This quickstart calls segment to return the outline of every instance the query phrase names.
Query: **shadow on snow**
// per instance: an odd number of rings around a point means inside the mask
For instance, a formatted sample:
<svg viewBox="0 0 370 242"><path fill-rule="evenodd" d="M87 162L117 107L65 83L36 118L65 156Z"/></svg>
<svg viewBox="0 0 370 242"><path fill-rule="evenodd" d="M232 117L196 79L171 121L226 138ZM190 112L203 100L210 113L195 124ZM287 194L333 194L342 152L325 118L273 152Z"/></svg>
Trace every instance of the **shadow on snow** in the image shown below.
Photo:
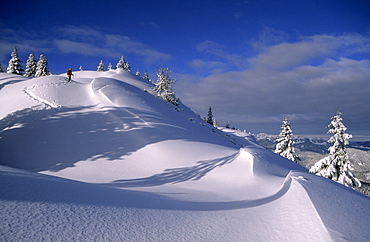
<svg viewBox="0 0 370 242"><path fill-rule="evenodd" d="M0 170L0 200L38 202L47 203L80 204L98 206L110 206L117 207L171 210L210 211L239 209L257 207L274 201L282 197L289 190L291 183L291 179L288 174L280 189L277 190L275 194L262 198L250 200L215 202L185 201L171 198L161 194L150 192L134 191L112 188L99 185L80 182L29 172L18 171L13 169L9 171Z"/></svg>
<svg viewBox="0 0 370 242"><path fill-rule="evenodd" d="M117 160L147 145L162 141L180 139L211 142L201 134L199 134L199 130L187 125L198 125L190 122L186 125L180 126L160 114L147 112L142 110L110 107L109 109L97 110L92 110L88 107L74 107L70 108L64 107L56 109L36 110L29 108L11 114L0 120L0 164L7 166L34 171L58 171L69 167L73 167L76 162L86 160L95 160L101 158L109 160Z"/></svg>

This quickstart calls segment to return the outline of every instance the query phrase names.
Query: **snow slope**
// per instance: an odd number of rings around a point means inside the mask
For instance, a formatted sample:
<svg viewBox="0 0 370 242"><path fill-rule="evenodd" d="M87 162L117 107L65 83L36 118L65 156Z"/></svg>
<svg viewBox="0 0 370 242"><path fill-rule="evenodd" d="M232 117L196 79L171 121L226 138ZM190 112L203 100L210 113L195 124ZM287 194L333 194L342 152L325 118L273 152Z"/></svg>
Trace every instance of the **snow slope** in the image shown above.
<svg viewBox="0 0 370 242"><path fill-rule="evenodd" d="M205 123L182 103L176 107L152 96L150 83L128 72L111 70L107 72L75 71L74 82L68 83L63 74L31 79L9 74L0 74L0 100L3 104L0 110L0 241L72 241L303 241L367 241L369 237L370 199L348 188L324 178L307 173L306 169L259 146L246 133L224 129L219 130Z"/></svg>

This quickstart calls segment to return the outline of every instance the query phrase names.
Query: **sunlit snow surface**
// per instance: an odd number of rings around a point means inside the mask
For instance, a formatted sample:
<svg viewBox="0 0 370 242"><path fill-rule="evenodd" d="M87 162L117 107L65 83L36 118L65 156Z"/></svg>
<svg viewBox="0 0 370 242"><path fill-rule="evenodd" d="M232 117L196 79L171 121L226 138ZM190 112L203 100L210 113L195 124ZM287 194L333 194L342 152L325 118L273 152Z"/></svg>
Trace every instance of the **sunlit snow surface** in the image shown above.
<svg viewBox="0 0 370 242"><path fill-rule="evenodd" d="M176 107L157 98L151 94L151 83L128 72L111 70L107 72L95 72L89 71L75 72L74 81L69 84L63 74L31 79L9 74L0 74L0 100L2 104L0 111L0 241L243 241L367 241L370 237L370 199L335 182L307 173L306 169L255 144L248 134L240 131L215 128L207 124L182 103Z"/></svg>

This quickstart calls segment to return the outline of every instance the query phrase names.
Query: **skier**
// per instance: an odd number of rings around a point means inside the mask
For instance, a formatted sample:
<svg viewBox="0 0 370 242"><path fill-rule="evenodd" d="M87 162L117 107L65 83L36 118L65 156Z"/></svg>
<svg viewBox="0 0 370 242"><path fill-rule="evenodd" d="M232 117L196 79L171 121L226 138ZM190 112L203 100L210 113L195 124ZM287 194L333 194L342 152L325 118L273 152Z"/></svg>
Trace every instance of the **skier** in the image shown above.
<svg viewBox="0 0 370 242"><path fill-rule="evenodd" d="M69 68L68 72L67 70L68 82L72 81L71 80L72 75L73 76L72 72L72 68Z"/></svg>

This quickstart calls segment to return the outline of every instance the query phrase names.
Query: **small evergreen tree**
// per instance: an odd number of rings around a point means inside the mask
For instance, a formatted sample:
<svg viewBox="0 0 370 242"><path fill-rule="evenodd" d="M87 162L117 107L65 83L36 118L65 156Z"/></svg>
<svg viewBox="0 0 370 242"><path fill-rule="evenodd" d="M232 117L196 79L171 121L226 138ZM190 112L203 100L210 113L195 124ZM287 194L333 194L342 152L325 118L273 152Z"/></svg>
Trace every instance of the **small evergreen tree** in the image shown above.
<svg viewBox="0 0 370 242"><path fill-rule="evenodd" d="M361 182L352 174L351 170L353 170L345 146L349 144L349 140L353 136L345 132L347 129L342 122L342 114L338 109L336 115L331 118L332 120L328 127L329 128L328 133L333 134L333 136L326 142L334 144L328 148L329 156L325 157L314 164L309 171L317 175L325 177L331 179L348 187L361 187Z"/></svg>
<svg viewBox="0 0 370 242"><path fill-rule="evenodd" d="M209 124L213 125L213 118L212 109L210 105L207 115L206 122Z"/></svg>
<svg viewBox="0 0 370 242"><path fill-rule="evenodd" d="M46 57L45 58L44 54L41 54L38 62L37 63L36 71L35 76L35 77L39 77L46 76L50 75L50 73L48 69L48 63Z"/></svg>
<svg viewBox="0 0 370 242"><path fill-rule="evenodd" d="M140 77L141 74L139 70L137 69L136 73L135 74L135 75Z"/></svg>
<svg viewBox="0 0 370 242"><path fill-rule="evenodd" d="M29 77L35 77L37 66L36 59L35 61L34 54L30 54L27 60L26 64L26 68L24 76Z"/></svg>
<svg viewBox="0 0 370 242"><path fill-rule="evenodd" d="M124 70L130 72L131 70L131 68L128 62L124 62L123 67Z"/></svg>
<svg viewBox="0 0 370 242"><path fill-rule="evenodd" d="M79 70L82 71L83 71L83 69L82 65L80 65Z"/></svg>
<svg viewBox="0 0 370 242"><path fill-rule="evenodd" d="M111 63L109 63L108 67L107 65L108 70L111 70L113 68Z"/></svg>
<svg viewBox="0 0 370 242"><path fill-rule="evenodd" d="M218 121L215 119L213 119L213 126L215 127L219 127Z"/></svg>
<svg viewBox="0 0 370 242"><path fill-rule="evenodd" d="M0 65L0 73L3 73L4 72L1 64Z"/></svg>
<svg viewBox="0 0 370 242"><path fill-rule="evenodd" d="M124 56L122 55L119 60L116 66L116 69L119 70L124 70Z"/></svg>
<svg viewBox="0 0 370 242"><path fill-rule="evenodd" d="M226 121L225 128L231 129L230 128L230 122L228 121Z"/></svg>
<svg viewBox="0 0 370 242"><path fill-rule="evenodd" d="M102 72L104 71L104 64L102 60L101 60L97 68L97 71Z"/></svg>
<svg viewBox="0 0 370 242"><path fill-rule="evenodd" d="M146 70L143 75L143 79L148 80L146 81L150 81L149 76Z"/></svg>
<svg viewBox="0 0 370 242"><path fill-rule="evenodd" d="M294 146L294 142L292 139L293 134L288 120L286 116L282 123L281 127L281 131L277 139L276 140L277 142L276 147L274 152L284 157L297 163L300 160L298 156L294 154L294 149L293 144Z"/></svg>
<svg viewBox="0 0 370 242"><path fill-rule="evenodd" d="M11 54L11 58L8 65L7 69L7 73L11 74L15 74L22 75L24 70L23 70L21 65L20 62L22 62L18 56L18 52L16 46Z"/></svg>
<svg viewBox="0 0 370 242"><path fill-rule="evenodd" d="M158 78L154 88L153 89L157 96L166 101L171 103L175 105L178 105L178 100L175 96L175 94L172 89L172 85L174 84L175 80L170 78L170 72L168 68L166 68L160 67L158 71L157 72L157 76Z"/></svg>

